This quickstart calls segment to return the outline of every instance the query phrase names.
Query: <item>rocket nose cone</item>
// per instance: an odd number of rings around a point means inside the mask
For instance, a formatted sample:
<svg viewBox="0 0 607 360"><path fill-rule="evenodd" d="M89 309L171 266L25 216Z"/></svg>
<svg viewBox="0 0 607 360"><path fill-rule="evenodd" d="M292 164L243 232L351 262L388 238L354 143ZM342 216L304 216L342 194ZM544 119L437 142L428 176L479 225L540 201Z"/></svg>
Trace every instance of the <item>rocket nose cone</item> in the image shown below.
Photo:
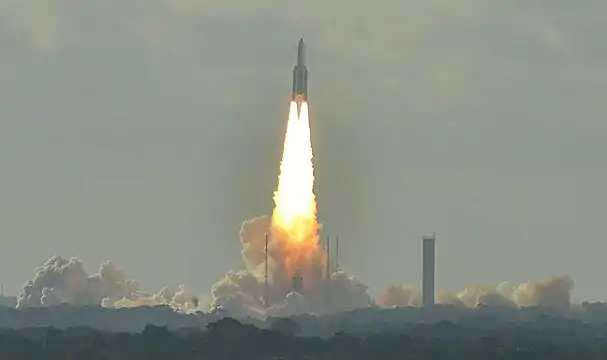
<svg viewBox="0 0 607 360"><path fill-rule="evenodd" d="M301 37L298 45L301 46L305 43L304 42L303 37L302 38Z"/></svg>

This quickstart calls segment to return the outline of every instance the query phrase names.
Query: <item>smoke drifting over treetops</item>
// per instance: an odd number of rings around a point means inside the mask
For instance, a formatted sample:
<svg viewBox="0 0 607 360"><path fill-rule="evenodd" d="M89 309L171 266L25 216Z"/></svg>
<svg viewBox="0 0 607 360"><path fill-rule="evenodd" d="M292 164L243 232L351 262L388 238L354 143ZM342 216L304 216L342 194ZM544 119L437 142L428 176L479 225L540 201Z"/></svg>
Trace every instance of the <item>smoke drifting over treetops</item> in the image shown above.
<svg viewBox="0 0 607 360"><path fill-rule="evenodd" d="M81 261L74 258L52 257L37 269L34 278L25 283L18 297L18 308L55 305L63 303L78 305L98 305L115 308L162 305L167 305L181 312L206 311L213 309L222 309L232 316L286 316L303 313L325 314L366 307L375 304L383 308L419 306L421 302L421 295L416 289L399 286L392 286L379 293L374 301L367 291L367 286L357 279L342 271L335 272L327 279L318 279L319 285L299 294L291 290L291 284L280 264L284 264L283 253L278 241L270 240L268 246L268 308L265 304L265 236L270 225L270 217L262 216L244 222L240 231L244 269L230 271L212 287L212 297L192 293L186 286L166 287L155 293L142 291L136 281L127 279L121 269L111 262L104 263L94 275L87 274ZM549 306L561 309L571 308L570 295L575 283L567 276L554 276L517 285L504 281L496 288L473 286L454 295L442 294L437 295L437 303L462 307L475 307L479 305L519 307L538 306Z"/></svg>
<svg viewBox="0 0 607 360"><path fill-rule="evenodd" d="M495 288L479 285L472 286L461 291L457 294L438 294L436 302L440 304L471 308L481 305L487 306L520 307L545 306L561 309L568 309L571 305L571 292L574 286L574 282L569 276L551 276L539 280L529 281L519 284L515 284L508 282L503 282ZM385 308L397 307L416 306L421 305L421 294L413 288L397 286L391 286L376 296L376 304Z"/></svg>
<svg viewBox="0 0 607 360"><path fill-rule="evenodd" d="M61 304L84 305L101 305L107 307L129 307L165 304L184 311L193 310L200 306L200 301L183 286L176 288L165 287L158 293L148 293L140 290L137 281L127 279L121 269L111 262L107 262L102 265L96 274L90 275L86 273L80 260L75 258L68 259L56 256L47 260L44 264L37 268L35 277L24 284L22 290L17 299L17 308L37 306L49 306Z"/></svg>

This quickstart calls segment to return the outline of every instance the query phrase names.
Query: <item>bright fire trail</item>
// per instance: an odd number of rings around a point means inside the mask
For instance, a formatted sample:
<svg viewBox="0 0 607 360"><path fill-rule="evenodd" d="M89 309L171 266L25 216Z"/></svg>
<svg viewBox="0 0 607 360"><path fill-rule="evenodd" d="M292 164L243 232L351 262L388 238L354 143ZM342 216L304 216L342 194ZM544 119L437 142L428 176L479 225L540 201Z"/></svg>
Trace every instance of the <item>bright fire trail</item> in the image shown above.
<svg viewBox="0 0 607 360"><path fill-rule="evenodd" d="M316 201L314 193L314 183L313 154L311 142L307 103L302 103L300 117L297 116L297 102L291 102L279 178L278 187L274 195L275 208L273 214L273 225L277 226L293 235L290 239L297 242L305 241L310 235L315 235L316 229L301 226L311 221L316 222ZM308 230L314 231L312 234Z"/></svg>
<svg viewBox="0 0 607 360"><path fill-rule="evenodd" d="M316 217L316 201L314 191L314 182L313 153L311 142L307 102L302 102L299 117L297 101L291 101L289 115L277 190L274 194L275 206L272 217L272 232L273 238L280 242L280 246L285 254L285 267L290 277L297 269L305 273L315 272L313 268L322 267L322 261L318 262L321 249L318 243L318 223Z"/></svg>

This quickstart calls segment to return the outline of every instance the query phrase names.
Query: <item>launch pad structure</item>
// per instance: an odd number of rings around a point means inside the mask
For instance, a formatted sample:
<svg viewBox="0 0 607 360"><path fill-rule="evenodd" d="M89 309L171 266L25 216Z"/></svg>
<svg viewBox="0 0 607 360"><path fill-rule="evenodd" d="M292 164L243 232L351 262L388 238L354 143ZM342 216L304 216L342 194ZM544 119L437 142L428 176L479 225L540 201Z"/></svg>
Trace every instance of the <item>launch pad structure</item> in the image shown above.
<svg viewBox="0 0 607 360"><path fill-rule="evenodd" d="M335 246L334 257L331 256L330 237L328 234L325 245L326 257L325 282L328 286L330 282L333 274L339 271L339 236L335 236ZM270 306L271 304L269 297L270 292L269 289L269 275L268 264L270 235L266 233L265 235L264 254L264 290L263 301L266 308ZM301 273L300 269L296 269L291 279L292 291L302 294L303 290L304 279Z"/></svg>
<svg viewBox="0 0 607 360"><path fill-rule="evenodd" d="M425 307L431 307L435 305L435 279L436 257L436 241L435 234L428 236L422 236L422 305Z"/></svg>
<svg viewBox="0 0 607 360"><path fill-rule="evenodd" d="M429 236L426 235L422 236L422 307L433 307L435 303L436 258L436 236L434 233ZM331 237L327 236L324 248L326 255L326 260L325 279L327 295L327 301L330 301L329 296L329 286L333 274L339 271L339 237L335 235L335 240L334 259L331 255ZM265 258L264 289L264 304L266 308L272 306L269 297L268 249L270 238L266 233L264 253ZM302 294L304 290L304 279L301 273L300 269L296 269L291 279L292 291Z"/></svg>
<svg viewBox="0 0 607 360"><path fill-rule="evenodd" d="M268 234L266 234L265 237L265 246L264 250L265 264L264 275L265 279L264 290L264 304L267 308L269 305L269 293L268 272Z"/></svg>

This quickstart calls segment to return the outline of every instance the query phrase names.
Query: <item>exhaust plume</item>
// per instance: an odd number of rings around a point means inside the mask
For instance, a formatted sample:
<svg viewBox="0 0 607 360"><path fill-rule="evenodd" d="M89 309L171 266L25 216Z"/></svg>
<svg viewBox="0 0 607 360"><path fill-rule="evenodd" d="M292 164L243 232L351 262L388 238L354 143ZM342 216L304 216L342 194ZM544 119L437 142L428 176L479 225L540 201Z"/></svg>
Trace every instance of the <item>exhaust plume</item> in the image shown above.
<svg viewBox="0 0 607 360"><path fill-rule="evenodd" d="M286 288L290 286L291 278L297 269L304 278L304 291L313 292L318 290L319 282L323 274L323 265L326 260L319 244L318 231L320 227L316 217L316 201L314 191L314 183L313 154L311 142L307 102L302 103L299 118L297 112L297 102L291 102L277 189L274 194L275 207L271 218L271 251L280 253L282 262L275 264L278 270L273 281Z"/></svg>
<svg viewBox="0 0 607 360"><path fill-rule="evenodd" d="M316 217L317 213L314 185L313 151L311 142L308 104L303 102L298 116L298 102L291 102L277 189L274 194L275 206L271 217L261 216L244 222L240 231L243 261L247 271L230 272L213 287L213 307L251 316L269 315L274 316L307 313L321 314L368 306L373 302L367 292L367 287L355 278L342 273L326 274L327 252L320 244L318 232L321 226ZM292 277L297 273L302 275L303 287L301 293L293 292ZM267 260L268 278L267 300L265 296L265 270L266 266L265 235L269 235Z"/></svg>

